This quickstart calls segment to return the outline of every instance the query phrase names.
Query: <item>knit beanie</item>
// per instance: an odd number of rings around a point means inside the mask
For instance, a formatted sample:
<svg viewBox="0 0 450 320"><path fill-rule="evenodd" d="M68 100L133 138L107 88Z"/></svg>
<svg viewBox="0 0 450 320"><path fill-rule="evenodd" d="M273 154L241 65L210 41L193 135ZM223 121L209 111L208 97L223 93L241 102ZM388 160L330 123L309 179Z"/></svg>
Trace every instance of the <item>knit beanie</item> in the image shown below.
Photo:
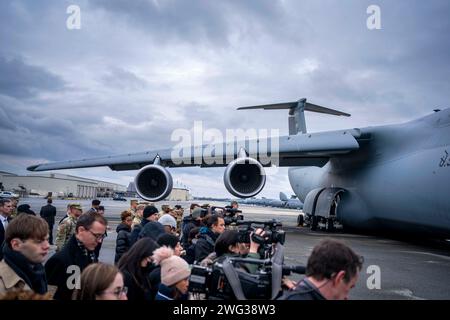
<svg viewBox="0 0 450 320"><path fill-rule="evenodd" d="M188 263L183 259L179 257L174 255L174 250L166 246L162 246L154 251L152 258L155 264L161 266L161 283L167 286L171 286L174 285L180 281L189 277L191 272Z"/></svg>
<svg viewBox="0 0 450 320"><path fill-rule="evenodd" d="M158 212L157 208L154 206L148 205L150 206L146 206L143 212L143 218L146 219L152 215L155 214L159 213Z"/></svg>

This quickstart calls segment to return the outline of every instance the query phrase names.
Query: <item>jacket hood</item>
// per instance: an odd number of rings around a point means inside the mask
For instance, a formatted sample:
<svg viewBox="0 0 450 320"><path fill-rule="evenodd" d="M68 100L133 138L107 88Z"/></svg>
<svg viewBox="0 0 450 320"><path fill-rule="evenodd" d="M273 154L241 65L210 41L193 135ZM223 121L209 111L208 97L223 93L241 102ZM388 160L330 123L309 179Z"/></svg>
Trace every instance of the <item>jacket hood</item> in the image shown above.
<svg viewBox="0 0 450 320"><path fill-rule="evenodd" d="M122 223L120 223L116 228L116 233L118 233L123 230L127 231L128 232L132 231L131 230L131 228L126 225Z"/></svg>

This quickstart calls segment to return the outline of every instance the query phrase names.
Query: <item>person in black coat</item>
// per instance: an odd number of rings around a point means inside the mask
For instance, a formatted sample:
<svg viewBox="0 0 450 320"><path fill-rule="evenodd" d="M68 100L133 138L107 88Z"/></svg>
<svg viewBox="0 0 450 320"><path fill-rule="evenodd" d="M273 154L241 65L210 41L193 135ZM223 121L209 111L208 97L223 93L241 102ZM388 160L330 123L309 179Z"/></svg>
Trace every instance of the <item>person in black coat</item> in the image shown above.
<svg viewBox="0 0 450 320"><path fill-rule="evenodd" d="M183 249L184 247L186 254L181 258L185 259L188 264L194 264L195 260L195 247L196 243L198 240L197 236L198 236L200 229L200 227L196 227L191 229L189 234L187 247L183 246Z"/></svg>
<svg viewBox="0 0 450 320"><path fill-rule="evenodd" d="M121 223L117 226L116 231L117 235L116 242L116 247L115 264L117 264L122 255L129 250L130 246L130 242L131 226L133 218L131 212L127 211L123 211L121 214Z"/></svg>
<svg viewBox="0 0 450 320"><path fill-rule="evenodd" d="M192 210L191 214L183 219L182 232L181 243L184 248L188 248L189 244L189 235L191 230L196 227L201 227L202 225L202 219L203 209L199 207L197 207Z"/></svg>
<svg viewBox="0 0 450 320"><path fill-rule="evenodd" d="M31 211L31 206L28 204L23 204L17 207L17 214L19 214L23 213L31 215L36 216L36 214L32 209Z"/></svg>
<svg viewBox="0 0 450 320"><path fill-rule="evenodd" d="M147 237L150 238L155 241L157 240L159 236L166 233L163 225L160 223L156 221L149 221L142 229L139 235L139 238L143 238Z"/></svg>
<svg viewBox="0 0 450 320"><path fill-rule="evenodd" d="M195 245L195 262L199 263L211 253L214 251L215 242L221 233L223 233L225 229L225 223L223 218L215 214L208 218L206 223L207 227L202 227L199 232L198 239Z"/></svg>
<svg viewBox="0 0 450 320"><path fill-rule="evenodd" d="M140 234L143 229L148 222L157 220L157 215L158 211L156 207L152 206L146 206L144 209L141 223L137 225L135 225L131 232L130 237L130 244L131 246L135 243L141 238Z"/></svg>
<svg viewBox="0 0 450 320"><path fill-rule="evenodd" d="M135 243L120 259L118 263L118 269L122 272L124 279L124 284L128 289L127 296L129 301L149 301L153 300L151 293L152 291L152 287L149 276L155 267L151 258L154 251L159 247L157 243L149 238L142 238Z"/></svg>
<svg viewBox="0 0 450 320"><path fill-rule="evenodd" d="M47 205L40 208L40 216L48 223L49 229L49 242L52 246L53 244L53 228L55 221L55 217L57 212L55 207L52 204L52 199L48 197L47 201Z"/></svg>
<svg viewBox="0 0 450 320"><path fill-rule="evenodd" d="M7 226L11 220L11 214L13 209L12 205L12 201L9 199L0 199L0 261L3 257L3 253L1 249L5 238L5 226Z"/></svg>
<svg viewBox="0 0 450 320"><path fill-rule="evenodd" d="M45 265L46 273L49 285L58 287L53 298L56 300L71 300L77 277L79 277L81 273L89 264L98 262L98 258L95 254L95 249L98 243L103 241L107 223L106 219L101 214L95 213L87 213L80 216L77 222L76 228L76 232L64 247L50 258Z"/></svg>

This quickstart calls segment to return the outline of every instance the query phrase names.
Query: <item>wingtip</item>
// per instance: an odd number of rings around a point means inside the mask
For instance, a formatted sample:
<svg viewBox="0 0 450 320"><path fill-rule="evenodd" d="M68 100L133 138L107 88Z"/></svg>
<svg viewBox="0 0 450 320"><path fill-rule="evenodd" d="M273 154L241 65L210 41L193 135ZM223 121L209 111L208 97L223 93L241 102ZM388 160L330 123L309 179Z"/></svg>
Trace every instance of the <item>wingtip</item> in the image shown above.
<svg viewBox="0 0 450 320"><path fill-rule="evenodd" d="M36 171L36 168L40 165L35 165L27 167L27 170L30 171Z"/></svg>

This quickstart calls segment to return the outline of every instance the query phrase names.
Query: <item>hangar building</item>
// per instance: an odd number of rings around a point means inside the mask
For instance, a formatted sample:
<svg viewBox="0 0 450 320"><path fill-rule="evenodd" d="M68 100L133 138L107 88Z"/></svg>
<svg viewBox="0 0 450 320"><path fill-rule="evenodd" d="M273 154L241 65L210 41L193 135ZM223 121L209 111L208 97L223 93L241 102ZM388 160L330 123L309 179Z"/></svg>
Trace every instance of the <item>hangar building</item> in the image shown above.
<svg viewBox="0 0 450 320"><path fill-rule="evenodd" d="M24 176L0 171L0 187L4 190L10 190L20 194L21 196L28 195L34 195L47 196L50 192L52 197L69 197L84 198L111 197L118 192L124 192L127 190L126 186L109 182L56 173L29 175Z"/></svg>

